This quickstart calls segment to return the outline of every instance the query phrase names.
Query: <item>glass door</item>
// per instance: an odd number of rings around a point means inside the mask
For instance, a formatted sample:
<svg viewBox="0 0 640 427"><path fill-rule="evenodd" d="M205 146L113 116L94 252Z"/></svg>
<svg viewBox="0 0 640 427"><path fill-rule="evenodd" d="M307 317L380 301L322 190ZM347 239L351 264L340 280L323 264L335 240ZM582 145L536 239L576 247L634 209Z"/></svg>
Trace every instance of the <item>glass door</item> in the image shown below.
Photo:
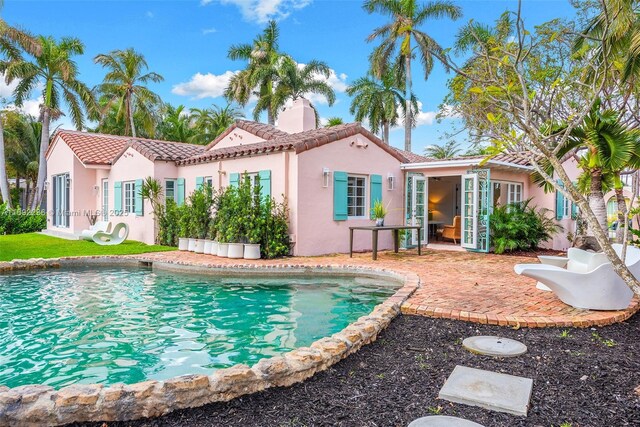
<svg viewBox="0 0 640 427"><path fill-rule="evenodd" d="M475 249L477 245L477 211L478 189L478 179L477 174L472 173L463 175L461 184L462 188L462 204L461 227L461 246L464 248Z"/></svg>
<svg viewBox="0 0 640 427"><path fill-rule="evenodd" d="M422 226L420 238L423 245L427 243L427 242L425 237L429 234L425 232L427 213L427 206L426 202L427 198L427 180L422 176L412 176L412 181L411 208L412 206L411 217L411 225L418 225ZM412 245L418 245L418 239L417 230L412 230Z"/></svg>

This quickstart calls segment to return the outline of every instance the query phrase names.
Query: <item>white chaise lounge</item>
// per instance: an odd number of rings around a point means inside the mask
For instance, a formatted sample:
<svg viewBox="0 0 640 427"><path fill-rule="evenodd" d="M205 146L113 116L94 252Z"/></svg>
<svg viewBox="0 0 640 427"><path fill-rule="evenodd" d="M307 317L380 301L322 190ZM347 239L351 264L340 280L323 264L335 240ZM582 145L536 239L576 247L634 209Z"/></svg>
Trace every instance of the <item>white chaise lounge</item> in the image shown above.
<svg viewBox="0 0 640 427"><path fill-rule="evenodd" d="M125 241L128 236L129 230L129 226L125 223L118 223L110 233L106 232L101 232L99 231L95 233L92 239L94 242L100 245L117 245Z"/></svg>
<svg viewBox="0 0 640 427"><path fill-rule="evenodd" d="M550 265L538 264L518 264L513 268L517 274L526 276L537 280L548 287L565 303L577 308L596 310L622 310L628 307L634 295L632 291L614 271L612 265L604 254L575 250L568 253L569 261L566 269ZM630 246L627 247L626 264L635 277L640 278L640 249ZM613 244L614 249L620 256L622 245Z"/></svg>
<svg viewBox="0 0 640 427"><path fill-rule="evenodd" d="M89 229L83 230L81 233L81 239L90 241L93 240L93 236L98 232L109 232L111 227L111 222L107 221L97 221L95 224L90 226Z"/></svg>

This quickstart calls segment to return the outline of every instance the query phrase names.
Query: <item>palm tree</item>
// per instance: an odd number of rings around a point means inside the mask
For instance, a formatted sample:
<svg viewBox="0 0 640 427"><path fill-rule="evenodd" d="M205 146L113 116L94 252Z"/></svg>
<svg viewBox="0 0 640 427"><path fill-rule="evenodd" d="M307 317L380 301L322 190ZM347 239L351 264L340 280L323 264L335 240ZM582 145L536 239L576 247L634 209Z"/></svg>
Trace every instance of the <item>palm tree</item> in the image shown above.
<svg viewBox="0 0 640 427"><path fill-rule="evenodd" d="M158 126L158 137L165 140L181 142L187 142L196 135L196 128L192 124L192 120L188 112L186 112L184 105L179 105L177 108L167 103L164 108L164 112L162 120Z"/></svg>
<svg viewBox="0 0 640 427"><path fill-rule="evenodd" d="M330 117L329 119L328 117L326 124L325 123L325 128L333 127L344 124L344 122L342 118L338 117Z"/></svg>
<svg viewBox="0 0 640 427"><path fill-rule="evenodd" d="M453 140L451 140L442 145L435 144L426 147L424 151L425 156L437 159L447 159L455 157L459 155L462 150L459 143Z"/></svg>
<svg viewBox="0 0 640 427"><path fill-rule="evenodd" d="M273 96L272 105L276 112L282 110L288 101L304 97L309 94L318 94L325 97L329 106L334 104L336 97L334 90L330 87L326 80L330 75L330 68L324 62L313 60L304 65L299 65L292 59L284 56L278 69L278 85Z"/></svg>
<svg viewBox="0 0 640 427"><path fill-rule="evenodd" d="M407 112L402 88L397 83L394 74L388 71L378 80L374 77L363 77L356 80L352 85L347 88L347 94L353 97L350 108L350 113L355 115L355 120L361 122L367 120L373 134L382 131L382 140L389 145L389 131L391 126L397 126L400 115L398 110L402 110L403 116ZM417 102L414 97L414 103L412 111L417 111Z"/></svg>
<svg viewBox="0 0 640 427"><path fill-rule="evenodd" d="M62 38L59 42L51 37L40 36L39 41L42 47L42 53L31 62L23 60L3 65L6 76L10 79L21 79L14 92L16 106L21 106L24 102L36 88L42 87L41 120L42 124L38 178L31 208L35 209L40 206L46 175L46 163L45 156L49 143L49 132L50 122L61 114L63 103L67 106L72 120L77 129L83 129L85 121L85 109L90 115L95 115L97 111L97 106L92 93L87 86L78 79L78 72L77 65L72 57L83 54L84 46L78 38Z"/></svg>
<svg viewBox="0 0 640 427"><path fill-rule="evenodd" d="M138 114L148 134L153 134L154 120L154 109L161 104L160 97L145 86L152 82L156 83L165 80L162 76L154 72L147 72L149 67L143 55L136 52L133 48L123 50L116 50L106 54L99 54L93 60L108 70L101 84L96 88L101 97L106 100L106 112L114 105L118 107L118 118L126 118L124 134L135 138L137 134L134 116Z"/></svg>
<svg viewBox="0 0 640 427"><path fill-rule="evenodd" d="M95 128L89 129L93 132L124 136L130 136L128 120L121 112L117 104L110 102L110 100L103 97L99 101L99 110L101 114L100 120ZM161 119L161 105L153 105L144 114L139 111L134 111L133 119L136 132L136 137L147 138L154 138L156 133L156 128Z"/></svg>
<svg viewBox="0 0 640 427"><path fill-rule="evenodd" d="M242 60L247 61L247 67L232 77L225 91L225 97L230 101L234 101L243 107L248 103L251 95L256 95L259 101L253 111L254 120L259 120L260 114L266 111L269 124L273 125L275 121L276 111L272 104L272 97L274 93L274 85L280 61L283 55L278 51L279 30L275 21L271 20L261 35L257 36L251 44L232 45L228 52L228 58L232 60Z"/></svg>
<svg viewBox="0 0 640 427"><path fill-rule="evenodd" d="M26 32L11 26L0 17L0 63L2 67L11 62L21 61L21 50L35 56L39 55L42 49L38 40ZM11 208L11 199L7 177L5 151L3 124L2 116L0 114L0 197ZM12 80L5 77L8 85ZM0 0L0 10L4 2Z"/></svg>
<svg viewBox="0 0 640 427"><path fill-rule="evenodd" d="M197 129L196 133L189 142L197 144L208 144L222 133L238 119L243 117L243 113L230 103L222 107L215 105L208 109L190 109L193 126Z"/></svg>
<svg viewBox="0 0 640 427"><path fill-rule="evenodd" d="M446 0L435 0L426 4L418 4L417 0L366 0L363 6L368 13L376 12L389 16L392 21L374 30L367 39L369 42L378 39L382 39L381 43L373 52L370 58L372 71L379 78L394 64L398 75L404 75L405 87L405 111L411 111L412 76L411 71L411 61L415 53L412 47L412 41L416 43L418 53L425 72L426 80L433 69L434 57L433 52L442 53L443 49L432 37L418 28L429 19L449 18L453 20L457 19L462 15L459 7ZM405 151L411 151L411 136L412 122L411 115L405 113Z"/></svg>
<svg viewBox="0 0 640 427"><path fill-rule="evenodd" d="M39 167L38 159L40 150L41 138L42 124L34 118L20 113L16 111L11 111L6 114L5 118L7 123L5 128L7 149L6 157L7 163L15 173L16 179L16 188L20 188L21 177L26 179L26 189L25 194L20 197L20 206L29 206L34 193L29 190L36 184Z"/></svg>

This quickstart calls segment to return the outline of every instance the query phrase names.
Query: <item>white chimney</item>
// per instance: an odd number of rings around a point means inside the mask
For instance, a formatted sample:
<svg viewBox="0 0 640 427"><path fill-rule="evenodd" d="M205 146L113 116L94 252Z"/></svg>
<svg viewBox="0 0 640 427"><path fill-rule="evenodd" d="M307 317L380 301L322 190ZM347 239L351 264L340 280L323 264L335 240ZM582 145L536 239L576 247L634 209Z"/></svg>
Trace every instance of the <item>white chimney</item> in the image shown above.
<svg viewBox="0 0 640 427"><path fill-rule="evenodd" d="M279 114L277 128L288 133L296 133L314 129L316 128L315 112L306 98L299 98L294 101L292 106Z"/></svg>

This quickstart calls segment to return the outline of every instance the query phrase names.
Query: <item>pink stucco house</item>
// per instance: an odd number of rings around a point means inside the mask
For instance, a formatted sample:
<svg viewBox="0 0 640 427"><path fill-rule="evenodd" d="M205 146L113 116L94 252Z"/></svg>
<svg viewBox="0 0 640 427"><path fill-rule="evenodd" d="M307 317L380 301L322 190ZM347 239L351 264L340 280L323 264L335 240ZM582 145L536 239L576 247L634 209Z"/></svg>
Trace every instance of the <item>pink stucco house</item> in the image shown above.
<svg viewBox="0 0 640 427"><path fill-rule="evenodd" d="M485 207L534 198L534 204L551 209L567 231L573 231L572 206L560 196L545 193L530 180L531 167L506 155L499 156L480 166L481 157L434 160L388 146L358 123L315 129L315 113L306 99L298 99L291 108L282 112L277 126L239 120L207 146L62 130L56 131L47 154L48 234L76 236L89 226L88 213L113 222L126 222L130 227L130 239L153 243L154 223L149 203L141 198L138 192L144 178L150 176L160 180L165 190L165 197L180 203L196 188L206 182L217 188L233 185L244 171L259 180L264 192L278 199L286 197L290 208L290 232L294 255L305 256L349 251L348 226L373 224L369 214L373 201L380 199L388 209L387 224L426 223L424 241L433 240L437 228L453 222L455 216L462 216L462 239L457 243L468 250L488 250ZM355 233L354 250L371 249L371 235ZM557 234L549 245L557 250L569 247L566 232ZM391 248L391 236L382 233L380 248ZM409 243L417 241L416 235L408 237ZM577 167L570 172L577 177Z"/></svg>

